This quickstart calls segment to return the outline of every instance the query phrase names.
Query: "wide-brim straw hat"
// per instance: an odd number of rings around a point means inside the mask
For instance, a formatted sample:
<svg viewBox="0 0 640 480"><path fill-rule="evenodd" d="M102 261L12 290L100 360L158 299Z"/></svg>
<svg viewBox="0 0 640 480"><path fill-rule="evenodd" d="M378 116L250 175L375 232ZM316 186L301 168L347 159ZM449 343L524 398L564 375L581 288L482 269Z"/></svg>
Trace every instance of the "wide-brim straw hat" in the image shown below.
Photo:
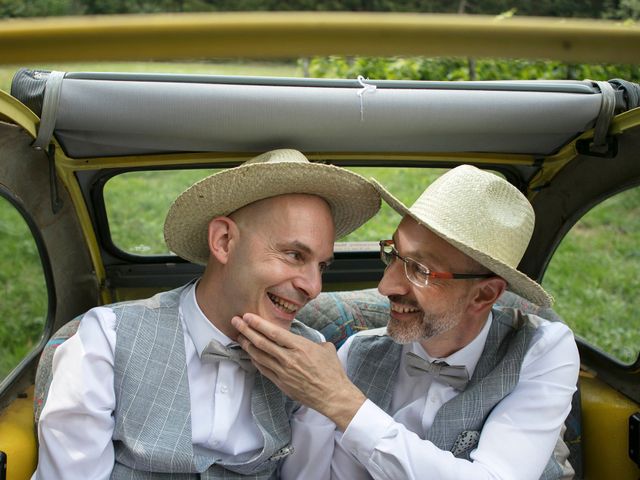
<svg viewBox="0 0 640 480"><path fill-rule="evenodd" d="M208 223L215 217L228 215L240 208L256 201L279 195L296 193L318 195L330 205L335 227L335 239L340 238L352 232L378 212L381 202L379 194L369 181L360 175L336 166L310 162L300 151L289 149L280 149L264 153L236 167L214 174L199 181L180 194L171 206L165 220L164 234L167 247L177 255L192 262L206 264L209 258L208 235Z"/></svg>
<svg viewBox="0 0 640 480"><path fill-rule="evenodd" d="M535 220L534 211L526 197L516 188L501 177L469 165L461 165L442 175L429 186L409 209L377 182L372 181L385 201L402 216L408 215L461 251L507 281L509 289L534 303L544 307L550 306L553 300L541 286L517 269L532 236Z"/></svg>

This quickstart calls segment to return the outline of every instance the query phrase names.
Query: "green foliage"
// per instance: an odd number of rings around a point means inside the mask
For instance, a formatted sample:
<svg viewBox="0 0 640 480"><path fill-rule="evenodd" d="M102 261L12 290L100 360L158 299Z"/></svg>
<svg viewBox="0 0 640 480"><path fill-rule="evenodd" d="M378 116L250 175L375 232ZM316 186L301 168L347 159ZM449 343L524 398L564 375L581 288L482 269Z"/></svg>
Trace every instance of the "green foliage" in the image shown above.
<svg viewBox="0 0 640 480"><path fill-rule="evenodd" d="M606 18L638 18L638 0L591 0L587 2L580 0L539 0L535 2L528 0L487 0L471 2L464 0L453 1L439 0L28 0L0 0L0 17L21 17L63 15L171 12L242 11L369 11L392 12L456 13L495 15L510 11L520 15L563 17Z"/></svg>
<svg viewBox="0 0 640 480"><path fill-rule="evenodd" d="M579 79L606 80L620 78L634 82L640 82L640 65L571 64L554 61L529 60L478 59L471 63L468 59L456 58L430 58L412 57L408 58L392 57L388 58L374 57L332 57L315 57L310 60L308 70L311 77L330 78L355 78L360 75L372 80L420 80L443 81L484 80L526 80Z"/></svg>
<svg viewBox="0 0 640 480"><path fill-rule="evenodd" d="M37 17L66 15L79 14L83 12L82 6L75 0L31 0L27 1L21 0L0 0L0 18L7 17Z"/></svg>
<svg viewBox="0 0 640 480"><path fill-rule="evenodd" d="M603 16L604 18L608 18L637 21L640 20L640 0L621 0L615 5L606 11Z"/></svg>
<svg viewBox="0 0 640 480"><path fill-rule="evenodd" d="M85 63L48 64L11 66L0 66L0 89L9 93L12 79L18 69L22 67L31 69L54 70L68 72L143 72L148 73L169 72L187 74L232 75L292 77L300 76L300 71L293 62L289 63L249 62L226 62L222 63L210 62L175 63L155 62Z"/></svg>

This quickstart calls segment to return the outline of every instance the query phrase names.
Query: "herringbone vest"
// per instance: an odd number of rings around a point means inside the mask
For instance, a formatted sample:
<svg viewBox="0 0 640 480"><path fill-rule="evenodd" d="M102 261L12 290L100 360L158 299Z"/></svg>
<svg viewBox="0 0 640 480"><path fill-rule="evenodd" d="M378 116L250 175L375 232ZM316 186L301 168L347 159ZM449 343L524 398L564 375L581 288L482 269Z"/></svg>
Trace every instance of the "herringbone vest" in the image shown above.
<svg viewBox="0 0 640 480"><path fill-rule="evenodd" d="M514 389L518 382L522 363L534 333L539 324L539 317L526 315L513 308L493 307L493 319L482 354L471 379L465 390L444 404L437 413L430 429L422 437L432 442L440 449L450 451L457 457L469 459L469 454L477 444L479 434L492 408ZM356 336L352 342L347 363L347 374L366 396L386 412L393 415L390 409L392 397L402 352L402 346L391 339L384 328L378 330L379 334ZM563 470L552 455L540 480L562 479ZM475 441L468 440L475 437Z"/></svg>
<svg viewBox="0 0 640 480"><path fill-rule="evenodd" d="M271 381L257 372L251 399L252 414L263 436L264 446L260 452L251 456L225 458L221 456L213 456L209 451L195 451L192 444L190 401L183 333L178 308L183 287L141 301L129 302L111 306L116 316L115 383L116 402L114 435L115 463L111 479L243 479L247 478L264 479L275 478L279 462L290 453L291 432L289 419L297 404L283 394ZM294 320L291 330L316 342L321 341L318 333Z"/></svg>

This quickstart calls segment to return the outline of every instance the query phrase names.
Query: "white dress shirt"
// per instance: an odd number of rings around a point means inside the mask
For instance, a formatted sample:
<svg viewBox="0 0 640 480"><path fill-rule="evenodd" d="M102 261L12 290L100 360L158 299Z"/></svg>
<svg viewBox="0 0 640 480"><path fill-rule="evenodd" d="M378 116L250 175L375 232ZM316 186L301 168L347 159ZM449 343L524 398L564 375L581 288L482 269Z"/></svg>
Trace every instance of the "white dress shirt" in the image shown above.
<svg viewBox="0 0 640 480"><path fill-rule="evenodd" d="M38 425L39 447L39 461L38 468L32 479L50 479L79 480L109 478L114 464L114 450L112 442L114 427L113 411L115 407L114 376L113 370L116 345L115 316L111 307L97 307L86 313L76 334L59 346L53 357L53 380ZM234 455L256 451L263 447L263 438L251 414L250 404L254 375L248 374L232 361L202 364L199 355L212 338L228 346L233 341L209 322L196 303L195 284L185 289L181 297L179 307L180 320L183 328L190 397L192 439L194 448Z"/></svg>
<svg viewBox="0 0 640 480"><path fill-rule="evenodd" d="M423 439L440 407L459 392L428 374L412 377L406 373L404 352L410 351L428 360L433 361L419 343L405 344L391 405L391 416L368 400L364 403L343 434L336 430L334 423L311 410L304 410L294 421L293 444L297 451L307 449L307 456L314 459L314 468L300 469L305 480L334 478L339 480L376 479L499 479L538 480L551 455L563 423L568 414L579 371L579 357L573 334L564 324L536 318L540 324L524 357L517 386L492 411L483 427L479 444L470 456L472 462L456 458L449 452L441 450L432 443ZM441 359L452 365L465 365L471 377L481 355L492 320L491 314L483 329L471 343L452 355ZM352 338L337 353L345 367ZM287 480L296 478L291 463L294 456L283 465ZM335 448L331 465L327 466L326 458L334 448L335 437Z"/></svg>

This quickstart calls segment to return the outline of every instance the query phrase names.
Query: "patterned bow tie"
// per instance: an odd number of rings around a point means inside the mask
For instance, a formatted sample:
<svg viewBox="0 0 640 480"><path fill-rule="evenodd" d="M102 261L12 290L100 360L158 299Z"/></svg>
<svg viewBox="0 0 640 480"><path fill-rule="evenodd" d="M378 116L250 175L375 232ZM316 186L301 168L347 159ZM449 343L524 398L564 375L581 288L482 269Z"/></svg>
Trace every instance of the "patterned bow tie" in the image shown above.
<svg viewBox="0 0 640 480"><path fill-rule="evenodd" d="M214 363L223 360L229 360L235 362L244 370L249 373L252 373L256 371L255 367L251 362L249 354L244 351L239 345L227 346L216 340L211 340L201 353L201 361L204 363Z"/></svg>
<svg viewBox="0 0 640 480"><path fill-rule="evenodd" d="M417 376L421 374L428 373L438 378L452 387L460 391L464 390L469 380L469 376L466 367L461 365L449 365L445 362L430 362L411 352L406 352L406 367L407 373L411 376Z"/></svg>

